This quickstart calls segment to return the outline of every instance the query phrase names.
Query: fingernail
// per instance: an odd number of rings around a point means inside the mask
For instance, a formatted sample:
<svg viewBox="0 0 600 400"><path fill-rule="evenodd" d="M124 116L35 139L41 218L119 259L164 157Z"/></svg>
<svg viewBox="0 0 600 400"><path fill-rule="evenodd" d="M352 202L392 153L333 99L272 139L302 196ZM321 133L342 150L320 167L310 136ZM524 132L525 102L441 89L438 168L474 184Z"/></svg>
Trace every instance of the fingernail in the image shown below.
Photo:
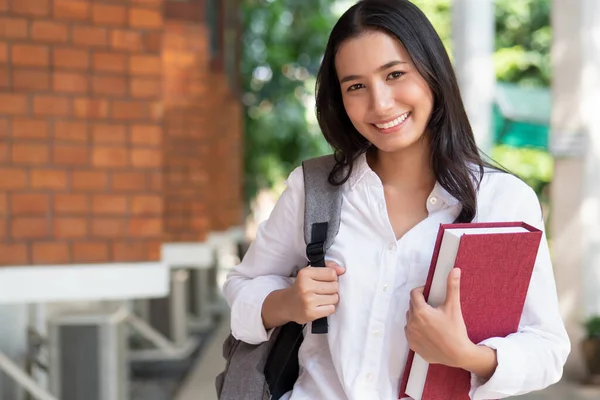
<svg viewBox="0 0 600 400"><path fill-rule="evenodd" d="M456 267L455 278L458 279L461 277L461 269L457 268Z"/></svg>

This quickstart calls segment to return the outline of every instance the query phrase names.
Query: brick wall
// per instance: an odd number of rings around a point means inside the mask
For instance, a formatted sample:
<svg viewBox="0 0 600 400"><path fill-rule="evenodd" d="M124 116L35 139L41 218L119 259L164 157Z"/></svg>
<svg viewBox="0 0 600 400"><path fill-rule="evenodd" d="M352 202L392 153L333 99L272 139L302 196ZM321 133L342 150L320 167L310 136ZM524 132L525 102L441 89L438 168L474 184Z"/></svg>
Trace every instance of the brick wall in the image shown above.
<svg viewBox="0 0 600 400"><path fill-rule="evenodd" d="M164 241L201 241L211 229L224 229L241 221L241 171L236 170L240 165L240 108L228 90L221 85L217 96L211 91L209 81L225 82L223 74L212 71L208 65L206 29L201 22L190 28L195 32L188 38L180 29L187 24L165 21L163 0L0 0L0 265L154 260L159 258L160 243ZM215 140L216 150L211 148L216 123L225 125L227 133ZM185 51L183 58L173 57L174 42ZM211 174L209 165L216 162L223 167ZM184 91L182 98L177 98L178 91Z"/></svg>

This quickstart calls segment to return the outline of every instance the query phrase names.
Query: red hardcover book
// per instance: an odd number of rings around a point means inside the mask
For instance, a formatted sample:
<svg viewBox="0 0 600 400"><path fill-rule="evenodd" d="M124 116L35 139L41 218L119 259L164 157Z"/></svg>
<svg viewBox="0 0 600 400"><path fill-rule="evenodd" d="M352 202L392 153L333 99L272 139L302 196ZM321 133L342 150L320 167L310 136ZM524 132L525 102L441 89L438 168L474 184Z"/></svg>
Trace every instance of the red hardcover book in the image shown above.
<svg viewBox="0 0 600 400"><path fill-rule="evenodd" d="M436 243L424 291L424 297L430 305L436 307L444 304L448 274L453 267L461 269L460 293L461 308L469 337L475 344L492 337L504 337L517 331L542 235L540 230L521 222L442 224L439 229ZM416 400L469 400L470 382L470 373L462 369L436 364L430 365L411 350L409 354L400 388L399 398L412 398Z"/></svg>

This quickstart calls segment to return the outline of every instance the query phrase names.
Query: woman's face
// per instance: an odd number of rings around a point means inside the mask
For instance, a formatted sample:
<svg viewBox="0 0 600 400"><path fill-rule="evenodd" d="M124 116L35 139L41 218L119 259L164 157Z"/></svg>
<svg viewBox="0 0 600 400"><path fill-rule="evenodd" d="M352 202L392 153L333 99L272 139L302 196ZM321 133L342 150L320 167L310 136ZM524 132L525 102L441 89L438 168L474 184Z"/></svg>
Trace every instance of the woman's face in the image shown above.
<svg viewBox="0 0 600 400"><path fill-rule="evenodd" d="M409 148L418 143L426 143L420 140L423 136L433 108L433 95L428 85L413 64L406 50L399 40L385 33L377 31L371 31L343 42L336 55L335 64L346 112L357 131L382 152L398 152Z"/></svg>

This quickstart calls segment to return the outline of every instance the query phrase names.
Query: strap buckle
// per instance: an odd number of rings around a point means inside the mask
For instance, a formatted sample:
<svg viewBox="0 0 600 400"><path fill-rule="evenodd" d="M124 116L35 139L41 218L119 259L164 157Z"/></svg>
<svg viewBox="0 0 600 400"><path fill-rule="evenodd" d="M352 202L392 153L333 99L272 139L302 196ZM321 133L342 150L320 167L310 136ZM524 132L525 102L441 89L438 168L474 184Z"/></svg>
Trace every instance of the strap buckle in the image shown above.
<svg viewBox="0 0 600 400"><path fill-rule="evenodd" d="M306 252L307 257L311 265L315 266L321 262L324 258L324 242L314 242L307 245Z"/></svg>

